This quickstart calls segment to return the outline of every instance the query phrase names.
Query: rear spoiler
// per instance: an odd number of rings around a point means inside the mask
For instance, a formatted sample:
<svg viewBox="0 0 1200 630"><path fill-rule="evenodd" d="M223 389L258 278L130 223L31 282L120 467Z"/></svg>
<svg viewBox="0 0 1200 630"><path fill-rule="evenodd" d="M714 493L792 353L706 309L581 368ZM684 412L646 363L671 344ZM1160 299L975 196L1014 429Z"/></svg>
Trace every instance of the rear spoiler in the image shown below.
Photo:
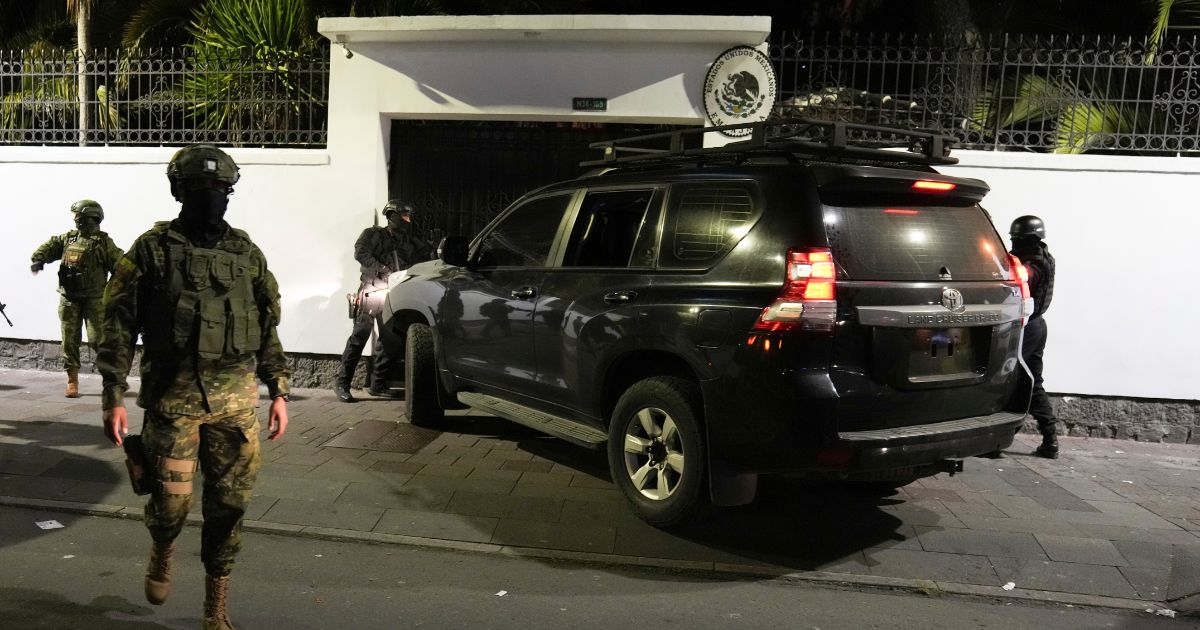
<svg viewBox="0 0 1200 630"><path fill-rule="evenodd" d="M971 178L953 177L934 172L856 168L813 169L821 200L825 203L833 205L877 205L881 203L902 203L916 205L967 205L980 202L991 189L984 181Z"/></svg>

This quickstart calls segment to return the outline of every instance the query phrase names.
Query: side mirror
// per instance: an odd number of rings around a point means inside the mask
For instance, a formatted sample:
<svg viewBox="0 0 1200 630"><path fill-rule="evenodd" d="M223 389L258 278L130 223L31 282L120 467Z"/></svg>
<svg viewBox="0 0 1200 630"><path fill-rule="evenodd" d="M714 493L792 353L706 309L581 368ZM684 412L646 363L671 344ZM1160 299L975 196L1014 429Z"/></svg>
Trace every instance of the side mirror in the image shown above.
<svg viewBox="0 0 1200 630"><path fill-rule="evenodd" d="M437 257L446 264L461 267L466 267L468 262L469 250L469 241L466 237L458 236L447 236L442 239L437 248Z"/></svg>

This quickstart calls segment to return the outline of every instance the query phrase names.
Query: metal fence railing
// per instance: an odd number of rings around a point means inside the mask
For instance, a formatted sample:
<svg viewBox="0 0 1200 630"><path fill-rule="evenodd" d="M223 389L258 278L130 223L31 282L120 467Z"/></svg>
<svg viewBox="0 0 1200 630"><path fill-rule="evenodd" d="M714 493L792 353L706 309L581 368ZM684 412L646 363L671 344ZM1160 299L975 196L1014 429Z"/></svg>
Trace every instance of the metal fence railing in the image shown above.
<svg viewBox="0 0 1200 630"><path fill-rule="evenodd" d="M958 147L975 149L1150 154L1180 154L1200 151L1200 43L1195 36L1169 38L1157 47L1148 41L1124 37L994 36L968 42L962 37L922 36L851 36L780 33L771 40L771 56L778 72L780 91L776 114L940 129L959 138Z"/></svg>
<svg viewBox="0 0 1200 630"><path fill-rule="evenodd" d="M96 50L82 57L75 51L0 51L0 143L27 145L173 145L206 142L229 146L279 146L320 147L326 144L329 61L326 51L319 48L304 52L269 50L226 52L189 49L131 50ZM80 81L85 82L84 98L80 98Z"/></svg>

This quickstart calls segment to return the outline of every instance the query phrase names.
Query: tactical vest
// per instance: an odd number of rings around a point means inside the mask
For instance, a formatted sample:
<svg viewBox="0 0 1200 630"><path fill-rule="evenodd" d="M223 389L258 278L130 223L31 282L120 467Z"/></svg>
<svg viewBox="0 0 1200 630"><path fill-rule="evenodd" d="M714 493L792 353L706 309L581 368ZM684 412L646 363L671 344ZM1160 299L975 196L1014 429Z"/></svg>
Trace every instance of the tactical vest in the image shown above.
<svg viewBox="0 0 1200 630"><path fill-rule="evenodd" d="M170 337L174 351L189 356L193 353L202 359L236 358L258 351L261 345L262 333L258 307L253 292L251 245L247 239L225 237L222 241L222 249L201 248L174 238L165 237L162 242L166 255L166 269L165 286L168 305L174 304L172 321L161 324L170 324Z"/></svg>
<svg viewBox="0 0 1200 630"><path fill-rule="evenodd" d="M107 281L107 271L101 259L104 248L104 239L98 235L87 236L72 230L67 236L58 273L60 285L66 295L74 297L101 295Z"/></svg>

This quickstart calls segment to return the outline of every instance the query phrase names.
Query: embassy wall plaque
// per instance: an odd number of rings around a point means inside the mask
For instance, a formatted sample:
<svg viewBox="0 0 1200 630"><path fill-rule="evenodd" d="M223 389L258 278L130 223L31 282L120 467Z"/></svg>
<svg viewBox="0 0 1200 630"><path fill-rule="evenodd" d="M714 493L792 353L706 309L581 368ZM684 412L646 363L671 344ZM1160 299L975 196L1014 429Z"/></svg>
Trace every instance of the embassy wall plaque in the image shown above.
<svg viewBox="0 0 1200 630"><path fill-rule="evenodd" d="M776 99L777 84L775 72L768 58L754 47L738 46L722 52L710 67L704 85L704 105L706 114L712 125L717 126L763 121L769 116ZM749 136L750 128L720 132L729 137Z"/></svg>

